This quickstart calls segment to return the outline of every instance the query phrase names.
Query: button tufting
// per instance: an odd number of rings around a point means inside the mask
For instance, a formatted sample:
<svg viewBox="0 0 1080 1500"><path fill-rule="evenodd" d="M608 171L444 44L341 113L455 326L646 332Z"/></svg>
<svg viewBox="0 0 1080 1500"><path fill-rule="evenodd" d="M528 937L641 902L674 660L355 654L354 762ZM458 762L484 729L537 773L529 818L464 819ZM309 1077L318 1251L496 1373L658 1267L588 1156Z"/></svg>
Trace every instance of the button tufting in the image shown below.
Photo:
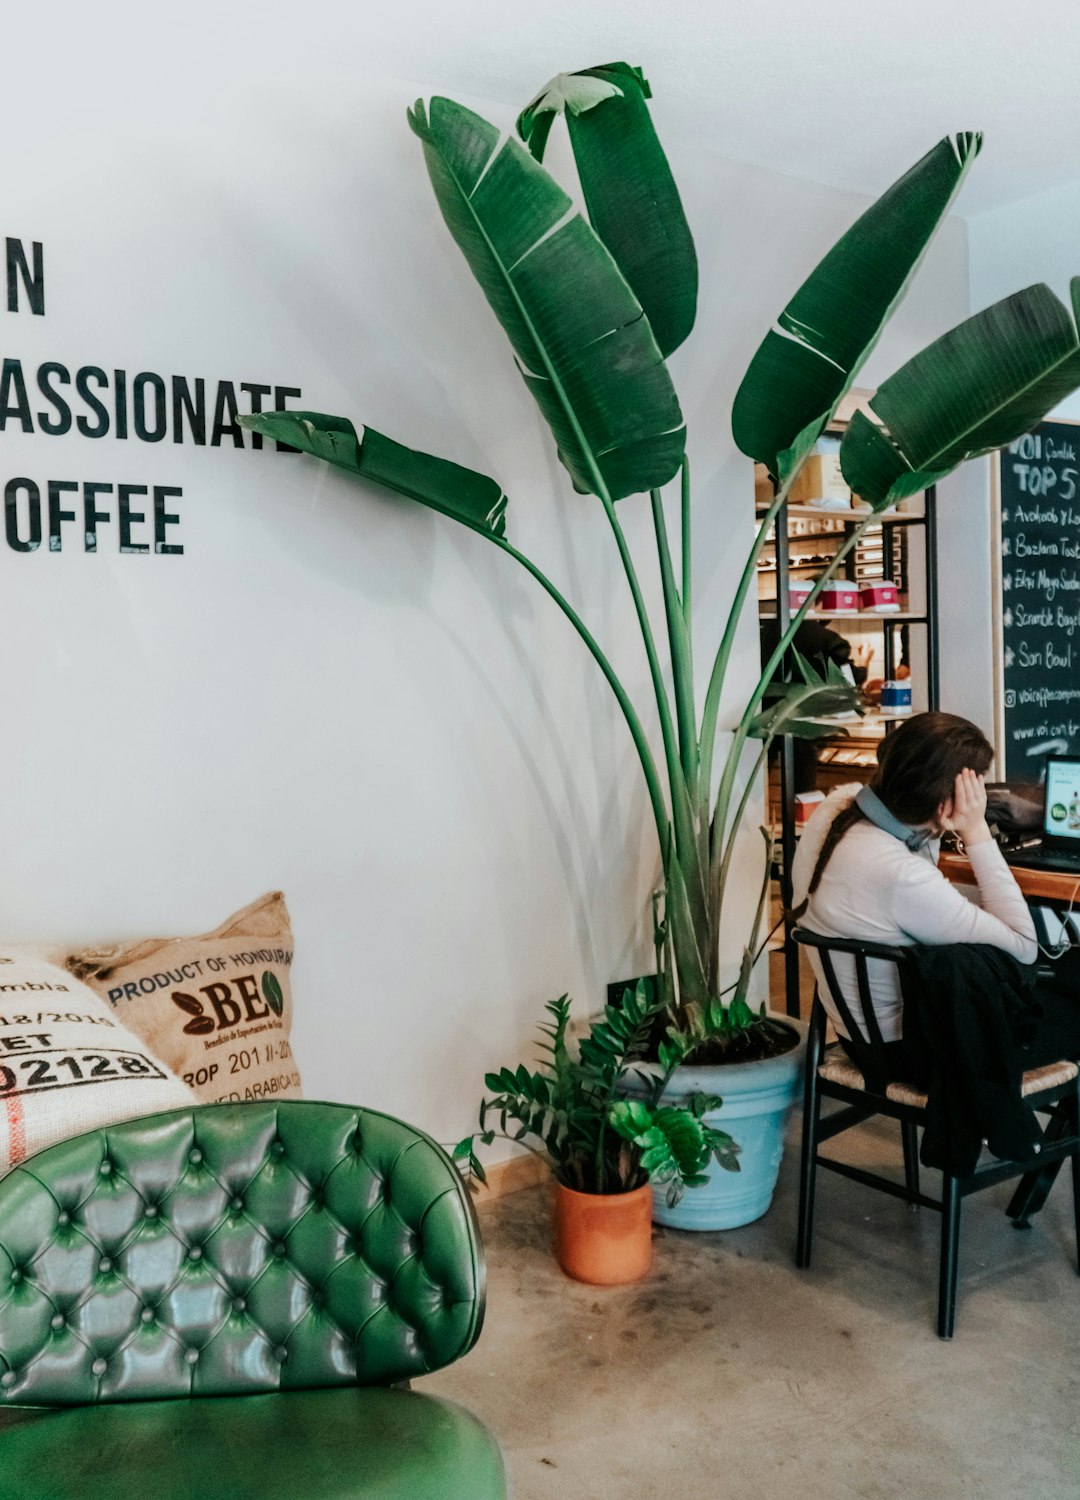
<svg viewBox="0 0 1080 1500"><path fill-rule="evenodd" d="M190 1348L186 1350L185 1357L186 1362L190 1365L194 1365L198 1362L200 1355L198 1350L194 1348Z"/></svg>
<svg viewBox="0 0 1080 1500"><path fill-rule="evenodd" d="M277 1362L283 1364L288 1359L288 1351L284 1346L280 1346L274 1349L274 1357Z"/></svg>
<svg viewBox="0 0 1080 1500"><path fill-rule="evenodd" d="M239 1314L246 1310L247 1303L245 1297L237 1296L232 1300L232 1307L233 1311Z"/></svg>
<svg viewBox="0 0 1080 1500"><path fill-rule="evenodd" d="M279 1159L285 1156L286 1148L284 1144L280 1139L276 1139L272 1144L270 1149L273 1155Z"/></svg>
<svg viewBox="0 0 1080 1500"><path fill-rule="evenodd" d="M236 1195L230 1200L230 1208L235 1212L243 1211L244 1206L244 1200L242 1196Z"/></svg>
<svg viewBox="0 0 1080 1500"><path fill-rule="evenodd" d="M67 1227L72 1221L72 1215L66 1210L62 1210L58 1216L57 1222L59 1226Z"/></svg>
<svg viewBox="0 0 1080 1500"><path fill-rule="evenodd" d="M188 1259L193 1262L197 1262L201 1260L204 1252L200 1246L194 1245L188 1249Z"/></svg>
<svg viewBox="0 0 1080 1500"><path fill-rule="evenodd" d="M50 1319L51 1327L55 1330L61 1330L65 1325L65 1318L63 1314L57 1313Z"/></svg>
<svg viewBox="0 0 1080 1500"><path fill-rule="evenodd" d="M278 1241L273 1244L272 1249L274 1256L278 1258L284 1258L287 1253L287 1248L284 1242Z"/></svg>
<svg viewBox="0 0 1080 1500"><path fill-rule="evenodd" d="M0 1379L0 1384L5 1388L9 1388L17 1382L17 1374L13 1371L7 1370Z"/></svg>
<svg viewBox="0 0 1080 1500"><path fill-rule="evenodd" d="M199 1165L203 1160L203 1152L198 1148L192 1148L188 1154L188 1160L191 1165Z"/></svg>
<svg viewBox="0 0 1080 1500"><path fill-rule="evenodd" d="M159 1215L160 1210L158 1205L154 1204L147 1204L144 1211L144 1218L150 1220L156 1219Z"/></svg>
<svg viewBox="0 0 1080 1500"><path fill-rule="evenodd" d="M155 1313L154 1309L148 1306L144 1306L141 1311L140 1316L141 1320L144 1324L148 1324L154 1321L155 1317Z"/></svg>
<svg viewBox="0 0 1080 1500"><path fill-rule="evenodd" d="M105 1158L101 1163L99 1167L99 1174L103 1177L110 1176L113 1170L113 1165L109 1159Z"/></svg>
<svg viewBox="0 0 1080 1500"><path fill-rule="evenodd" d="M93 1375L99 1378L105 1374L107 1370L107 1361L103 1358L99 1358L94 1360L91 1368Z"/></svg>
<svg viewBox="0 0 1080 1500"><path fill-rule="evenodd" d="M10 1274L10 1280L13 1285L18 1285L24 1280L24 1272L19 1267L14 1267Z"/></svg>
<svg viewBox="0 0 1080 1500"><path fill-rule="evenodd" d="M104 1275L110 1273L113 1268L113 1263L108 1257L104 1257L99 1261L98 1272Z"/></svg>

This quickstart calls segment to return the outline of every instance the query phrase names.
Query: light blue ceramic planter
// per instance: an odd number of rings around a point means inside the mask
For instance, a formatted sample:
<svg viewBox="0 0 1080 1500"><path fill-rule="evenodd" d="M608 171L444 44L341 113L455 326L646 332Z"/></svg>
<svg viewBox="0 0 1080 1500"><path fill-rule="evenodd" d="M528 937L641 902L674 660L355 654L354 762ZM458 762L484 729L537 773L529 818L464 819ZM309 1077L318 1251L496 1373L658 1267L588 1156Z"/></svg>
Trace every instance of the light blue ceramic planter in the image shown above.
<svg viewBox="0 0 1080 1500"><path fill-rule="evenodd" d="M688 1189L674 1209L667 1205L665 1186L654 1188L654 1222L673 1228L703 1231L737 1228L762 1217L771 1204L782 1158L787 1117L802 1083L806 1024L785 1016L776 1015L800 1032L800 1045L780 1057L754 1062L677 1069L662 1102L676 1105L695 1093L719 1094L723 1107L704 1116L708 1123L729 1133L740 1147L740 1172L727 1172L714 1162L709 1163L709 1183Z"/></svg>

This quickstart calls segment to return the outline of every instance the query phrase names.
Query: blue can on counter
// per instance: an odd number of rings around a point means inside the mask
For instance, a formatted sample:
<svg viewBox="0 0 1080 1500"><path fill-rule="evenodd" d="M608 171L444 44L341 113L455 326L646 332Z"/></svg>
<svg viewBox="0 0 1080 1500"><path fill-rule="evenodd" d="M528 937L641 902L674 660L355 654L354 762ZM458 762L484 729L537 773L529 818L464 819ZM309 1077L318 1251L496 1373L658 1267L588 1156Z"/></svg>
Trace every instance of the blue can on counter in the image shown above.
<svg viewBox="0 0 1080 1500"><path fill-rule="evenodd" d="M910 681L887 680L882 685L880 705L882 713L899 714L910 714L912 710L912 693Z"/></svg>

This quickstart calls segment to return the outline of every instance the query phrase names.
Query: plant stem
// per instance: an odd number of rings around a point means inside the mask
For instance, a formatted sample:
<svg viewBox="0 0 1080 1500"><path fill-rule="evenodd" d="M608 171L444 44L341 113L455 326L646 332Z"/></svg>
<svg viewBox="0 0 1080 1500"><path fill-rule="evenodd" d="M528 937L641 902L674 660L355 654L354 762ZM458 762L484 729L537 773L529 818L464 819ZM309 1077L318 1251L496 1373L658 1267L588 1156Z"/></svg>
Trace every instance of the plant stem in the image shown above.
<svg viewBox="0 0 1080 1500"><path fill-rule="evenodd" d="M665 862L674 854L687 864L688 872L694 876L686 882L691 909L697 911L700 923L705 923L706 904L704 883L705 873L699 866L686 782L684 777L666 689L649 618L631 554L613 503L606 492L600 497L614 534L635 607L644 643L655 693L666 760L675 834L675 851L670 851L667 839L662 839L661 846Z"/></svg>
<svg viewBox="0 0 1080 1500"><path fill-rule="evenodd" d="M473 528L517 561L543 588L567 617L585 643L612 689L625 718L640 759L648 790L662 850L668 845L669 819L658 773L649 743L632 702L601 647L574 608L558 589L528 557L503 538L477 528Z"/></svg>
<svg viewBox="0 0 1080 1500"><path fill-rule="evenodd" d="M605 1191L606 1174L604 1168L604 1156L606 1125L606 1121L601 1117L598 1132L594 1166L595 1180L595 1191L600 1194Z"/></svg>
<svg viewBox="0 0 1080 1500"><path fill-rule="evenodd" d="M691 491L690 480L690 469L688 456L684 453L681 474L681 539L682 561L682 605L688 637L692 640L691 607L692 561Z"/></svg>
<svg viewBox="0 0 1080 1500"><path fill-rule="evenodd" d="M700 749L700 771L704 798L710 797L712 768L721 695L736 632L752 579L756 576L756 562L766 542L768 533L786 502L788 488L796 475L792 474L780 489L763 517L738 585L712 669L703 712Z"/></svg>
<svg viewBox="0 0 1080 1500"><path fill-rule="evenodd" d="M732 857L739 828L758 775L765 764L772 741L766 740L749 774L736 811L731 823L720 868L717 890L715 911L722 910L723 900L729 868Z"/></svg>
<svg viewBox="0 0 1080 1500"><path fill-rule="evenodd" d="M669 640L681 760L689 794L692 800L696 787L698 763L697 736L691 646L686 620L678 594L668 539L661 492L653 488L650 495L660 568Z"/></svg>
<svg viewBox="0 0 1080 1500"><path fill-rule="evenodd" d="M605 492L601 499L615 538L630 589L643 639L657 703L661 729L669 770L669 778L679 766L675 730L672 722L669 702L649 617L628 543L616 513L614 504Z"/></svg>

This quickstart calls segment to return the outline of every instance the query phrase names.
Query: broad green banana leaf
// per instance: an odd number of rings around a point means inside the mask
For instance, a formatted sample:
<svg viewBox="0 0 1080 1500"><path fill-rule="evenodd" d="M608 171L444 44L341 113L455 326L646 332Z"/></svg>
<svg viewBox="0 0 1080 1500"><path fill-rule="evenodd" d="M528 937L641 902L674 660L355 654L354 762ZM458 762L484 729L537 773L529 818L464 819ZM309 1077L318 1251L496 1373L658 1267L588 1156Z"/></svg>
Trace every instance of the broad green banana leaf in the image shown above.
<svg viewBox="0 0 1080 1500"><path fill-rule="evenodd" d="M608 251L548 173L513 139L500 140L499 132L481 117L447 99L435 97L428 113L420 100L409 114L410 125L422 142L428 170L443 216L514 348L526 382L554 433L560 456L578 488L617 499L664 485L677 472L684 454L685 428L675 391L647 317Z"/></svg>
<svg viewBox="0 0 1080 1500"><path fill-rule="evenodd" d="M474 529L501 538L506 528L507 498L495 480L455 463L405 447L370 428L357 427L348 419L311 412L289 411L240 416L240 423L249 429L302 450L451 517Z"/></svg>
<svg viewBox="0 0 1080 1500"><path fill-rule="evenodd" d="M882 427L856 412L841 443L841 465L848 484L878 510L935 482L967 459L994 451L1030 430L1044 415L1080 385L1080 277L1071 281L1072 314L1045 284L1037 284L1000 301L950 330L882 383L870 404Z"/></svg>
<svg viewBox="0 0 1080 1500"><path fill-rule="evenodd" d="M980 134L963 133L944 139L879 198L828 253L796 293L756 353L737 394L732 413L733 434L738 448L784 480L816 439L854 379L902 296L982 144ZM780 456L793 448L786 462Z"/></svg>
<svg viewBox="0 0 1080 1500"><path fill-rule="evenodd" d="M645 310L661 352L666 357L687 338L696 315L698 271L695 247L671 170L655 131L647 103L652 92L640 69L620 61L553 78L519 117L516 128L538 162L542 160L551 124L558 113L564 113L590 221Z"/></svg>
<svg viewBox="0 0 1080 1500"><path fill-rule="evenodd" d="M750 735L768 741L784 734L807 739L821 738L844 731L842 725L820 723L820 717L852 712L856 707L858 696L856 689L845 680L838 684L789 683L780 685L769 693L775 701L752 721L749 729Z"/></svg>

